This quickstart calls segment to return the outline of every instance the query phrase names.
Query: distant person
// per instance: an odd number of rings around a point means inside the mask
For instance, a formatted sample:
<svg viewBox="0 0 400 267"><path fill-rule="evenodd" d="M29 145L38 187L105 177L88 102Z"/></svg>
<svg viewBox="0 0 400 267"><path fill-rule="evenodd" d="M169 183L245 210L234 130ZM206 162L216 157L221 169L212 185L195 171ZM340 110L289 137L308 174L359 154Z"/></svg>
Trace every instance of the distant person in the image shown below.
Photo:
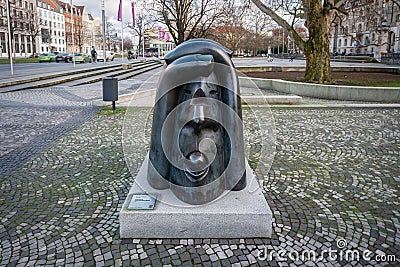
<svg viewBox="0 0 400 267"><path fill-rule="evenodd" d="M91 53L92 60L92 64L95 63L93 64L97 64L97 53L94 47L95 46L92 46Z"/></svg>
<svg viewBox="0 0 400 267"><path fill-rule="evenodd" d="M289 62L293 62L294 57L293 54L290 54Z"/></svg>
<svg viewBox="0 0 400 267"><path fill-rule="evenodd" d="M133 57L133 52L130 50L128 50L128 60L132 59Z"/></svg>
<svg viewBox="0 0 400 267"><path fill-rule="evenodd" d="M267 62L273 62L273 58L268 54L267 57Z"/></svg>

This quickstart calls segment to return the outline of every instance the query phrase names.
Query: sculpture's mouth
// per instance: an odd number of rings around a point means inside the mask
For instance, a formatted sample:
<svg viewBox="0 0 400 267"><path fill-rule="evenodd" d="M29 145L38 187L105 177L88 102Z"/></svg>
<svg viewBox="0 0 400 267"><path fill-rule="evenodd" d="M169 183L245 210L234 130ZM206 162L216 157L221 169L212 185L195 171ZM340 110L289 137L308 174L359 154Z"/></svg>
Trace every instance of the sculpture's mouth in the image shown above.
<svg viewBox="0 0 400 267"><path fill-rule="evenodd" d="M207 176L209 169L208 163L207 159L204 154L199 151L193 151L187 155L187 159L189 160L189 164L186 166L185 170L185 174L187 177L191 182L198 182L202 180Z"/></svg>

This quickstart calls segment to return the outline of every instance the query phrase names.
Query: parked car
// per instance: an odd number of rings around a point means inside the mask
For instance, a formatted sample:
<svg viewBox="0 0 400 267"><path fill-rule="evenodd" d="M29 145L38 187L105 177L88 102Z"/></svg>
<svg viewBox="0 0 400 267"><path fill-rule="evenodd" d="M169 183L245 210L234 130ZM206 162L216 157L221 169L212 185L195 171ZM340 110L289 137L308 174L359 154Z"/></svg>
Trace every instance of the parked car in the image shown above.
<svg viewBox="0 0 400 267"><path fill-rule="evenodd" d="M82 53L75 53L73 59L73 61L82 63L86 63L84 62L86 61Z"/></svg>
<svg viewBox="0 0 400 267"><path fill-rule="evenodd" d="M114 53L110 51L106 51L106 59L104 60L109 61L113 61L114 59ZM97 61L104 61L103 51L101 50L99 51L97 51Z"/></svg>
<svg viewBox="0 0 400 267"><path fill-rule="evenodd" d="M92 57L88 54L84 53L83 56L85 60L85 62L90 62L91 64L92 60Z"/></svg>
<svg viewBox="0 0 400 267"><path fill-rule="evenodd" d="M57 63L61 61L68 62L71 60L71 55L67 53L58 53L56 56L56 61Z"/></svg>
<svg viewBox="0 0 400 267"><path fill-rule="evenodd" d="M40 64L42 62L49 62L56 61L56 57L54 53L44 53L40 55L39 60Z"/></svg>

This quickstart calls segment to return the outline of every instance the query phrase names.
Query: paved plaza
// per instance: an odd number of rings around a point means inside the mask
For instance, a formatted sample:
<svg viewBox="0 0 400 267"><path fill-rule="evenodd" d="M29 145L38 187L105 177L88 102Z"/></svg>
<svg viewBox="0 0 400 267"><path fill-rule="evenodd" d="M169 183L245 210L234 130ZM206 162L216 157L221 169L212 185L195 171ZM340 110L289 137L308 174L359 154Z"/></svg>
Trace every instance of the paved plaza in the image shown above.
<svg viewBox="0 0 400 267"><path fill-rule="evenodd" d="M243 110L249 161L253 167L259 164L257 175L262 184L265 197L273 213L273 238L226 239L119 239L118 213L134 180L134 175L139 169L146 153L135 153L136 168L131 175L125 162L122 144L123 112L111 114L91 105L91 101L99 98L99 83L87 87L39 89L0 94L0 260L0 266L189 266L197 265L212 266L395 266L400 264L400 219L399 203L400 113L398 108L317 108L306 105L302 108L254 107L258 114L273 115L276 129L276 152L271 169L263 162L258 162L261 143L253 131L256 123L252 110L247 107ZM137 108L129 111L134 113L138 127L148 129L150 108ZM134 92L140 86L132 81L121 85L124 93ZM310 251L316 252L316 261L296 257ZM331 256L325 251L337 251ZM138 146L149 146L138 142ZM315 103L320 100L306 100Z"/></svg>

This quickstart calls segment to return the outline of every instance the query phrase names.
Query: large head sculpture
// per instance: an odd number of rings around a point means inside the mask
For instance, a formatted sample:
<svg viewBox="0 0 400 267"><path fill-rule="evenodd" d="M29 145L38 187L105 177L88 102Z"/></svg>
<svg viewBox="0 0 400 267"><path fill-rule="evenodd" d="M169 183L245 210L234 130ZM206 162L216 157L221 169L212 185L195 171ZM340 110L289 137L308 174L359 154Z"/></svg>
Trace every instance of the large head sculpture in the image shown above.
<svg viewBox="0 0 400 267"><path fill-rule="evenodd" d="M204 204L217 198L226 190L242 190L246 185L245 160L243 138L243 130L238 78L230 57L232 52L213 41L202 39L195 39L182 44L165 56L166 63L165 68L159 80L153 118L149 158L148 181L153 188L160 189L170 188L175 195L183 201L192 204Z"/></svg>

